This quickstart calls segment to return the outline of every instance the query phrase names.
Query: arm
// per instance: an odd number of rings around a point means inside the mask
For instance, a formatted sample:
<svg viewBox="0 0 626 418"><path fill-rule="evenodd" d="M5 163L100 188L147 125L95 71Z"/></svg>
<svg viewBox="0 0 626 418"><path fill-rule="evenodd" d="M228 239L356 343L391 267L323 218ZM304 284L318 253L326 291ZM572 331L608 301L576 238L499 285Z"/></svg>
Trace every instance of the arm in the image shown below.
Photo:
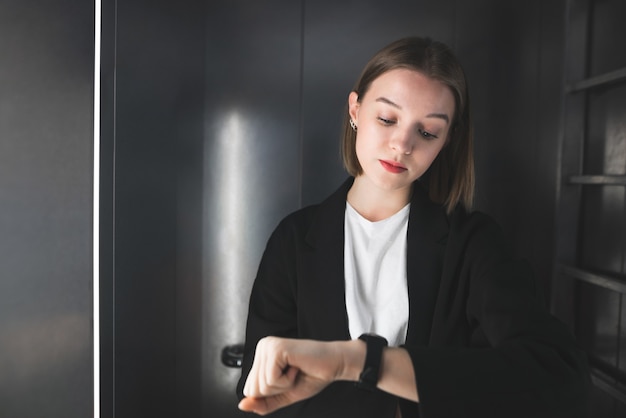
<svg viewBox="0 0 626 418"><path fill-rule="evenodd" d="M308 340L298 340L269 337L261 340L257 346L254 362L243 390L245 397L239 404L240 409L263 415L315 395L334 381L357 381L365 363L366 347L362 340L324 342ZM387 347L383 352L378 388L391 394L414 401L418 401L418 396L411 359L407 351L401 348Z"/></svg>

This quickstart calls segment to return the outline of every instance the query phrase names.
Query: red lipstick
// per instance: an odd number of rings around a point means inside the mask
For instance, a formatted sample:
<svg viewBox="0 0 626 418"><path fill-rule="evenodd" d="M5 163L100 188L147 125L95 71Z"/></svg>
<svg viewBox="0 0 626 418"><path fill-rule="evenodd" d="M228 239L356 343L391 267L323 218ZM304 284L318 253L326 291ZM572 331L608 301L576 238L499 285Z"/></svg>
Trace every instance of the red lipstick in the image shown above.
<svg viewBox="0 0 626 418"><path fill-rule="evenodd" d="M383 168L387 171L393 173L401 173L407 170L405 166L400 163L393 161L383 160L379 160Z"/></svg>

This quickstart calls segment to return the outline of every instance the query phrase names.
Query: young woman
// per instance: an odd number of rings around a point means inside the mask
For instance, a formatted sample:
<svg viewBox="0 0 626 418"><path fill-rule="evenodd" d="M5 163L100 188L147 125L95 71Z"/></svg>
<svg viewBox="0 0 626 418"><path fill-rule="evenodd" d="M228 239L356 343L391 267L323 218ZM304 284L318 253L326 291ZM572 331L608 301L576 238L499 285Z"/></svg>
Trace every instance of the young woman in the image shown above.
<svg viewBox="0 0 626 418"><path fill-rule="evenodd" d="M251 295L242 377L238 388L242 410L282 417L574 417L586 414L587 367L585 357L563 325L547 313L538 300L534 279L527 264L513 259L497 227L489 217L471 211L474 184L471 123L468 93L464 73L450 49L441 43L421 38L408 38L394 42L376 54L366 66L349 97L343 142L344 164L351 177L323 203L294 212L280 223L268 242Z"/></svg>

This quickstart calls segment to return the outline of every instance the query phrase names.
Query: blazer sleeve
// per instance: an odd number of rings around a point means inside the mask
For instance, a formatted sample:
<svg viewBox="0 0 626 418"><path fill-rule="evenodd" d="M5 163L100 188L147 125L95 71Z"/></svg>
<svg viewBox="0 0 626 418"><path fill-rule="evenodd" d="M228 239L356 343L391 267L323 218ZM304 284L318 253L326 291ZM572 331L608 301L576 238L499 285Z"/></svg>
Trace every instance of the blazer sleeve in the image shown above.
<svg viewBox="0 0 626 418"><path fill-rule="evenodd" d="M406 347L414 364L422 418L453 417L534 417L586 417L589 379L586 357L565 325L549 314L541 303L531 269L526 262L513 259L507 250L499 229L494 222L480 216L458 228L452 225L450 235L450 254L446 255L443 280L453 283L465 299L468 347L433 346L429 347ZM452 293L443 298L459 299L459 294Z"/></svg>
<svg viewBox="0 0 626 418"><path fill-rule="evenodd" d="M250 297L242 369L242 374L237 386L237 394L239 398L243 398L243 386L252 366L256 345L259 340L267 335L286 337L295 337L297 332L295 262L296 264L295 250L296 246L294 233L295 225L288 217L280 223L270 237L263 254L252 289Z"/></svg>

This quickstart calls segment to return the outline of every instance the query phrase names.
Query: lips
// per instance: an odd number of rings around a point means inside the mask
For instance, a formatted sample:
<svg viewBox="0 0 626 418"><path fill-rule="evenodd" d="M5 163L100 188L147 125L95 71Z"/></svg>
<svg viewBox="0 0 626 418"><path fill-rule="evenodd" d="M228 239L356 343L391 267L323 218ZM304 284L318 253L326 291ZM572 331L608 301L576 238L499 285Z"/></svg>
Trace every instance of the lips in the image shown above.
<svg viewBox="0 0 626 418"><path fill-rule="evenodd" d="M406 171L408 169L402 164L394 161L384 160L379 160L383 168L387 171L391 173L401 173Z"/></svg>

